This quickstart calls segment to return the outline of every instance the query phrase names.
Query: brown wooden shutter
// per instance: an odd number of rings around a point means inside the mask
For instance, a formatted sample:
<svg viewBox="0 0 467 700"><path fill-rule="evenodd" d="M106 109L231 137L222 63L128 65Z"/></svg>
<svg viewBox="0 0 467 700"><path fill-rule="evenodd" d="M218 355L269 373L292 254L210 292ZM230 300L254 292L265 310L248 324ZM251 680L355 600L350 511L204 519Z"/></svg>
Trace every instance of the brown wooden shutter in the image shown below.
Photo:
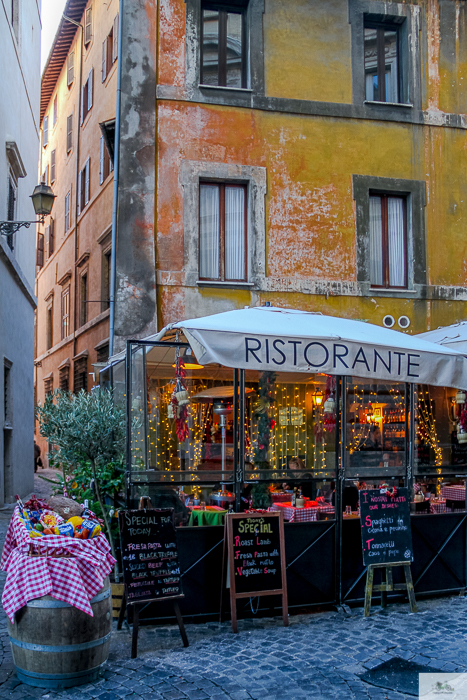
<svg viewBox="0 0 467 700"><path fill-rule="evenodd" d="M44 234L40 233L39 232L37 241L36 260L36 265L41 268L43 267L44 263Z"/></svg>
<svg viewBox="0 0 467 700"><path fill-rule="evenodd" d="M91 41L92 35L92 8L87 8L85 14L85 26L84 39L84 43L87 44Z"/></svg>

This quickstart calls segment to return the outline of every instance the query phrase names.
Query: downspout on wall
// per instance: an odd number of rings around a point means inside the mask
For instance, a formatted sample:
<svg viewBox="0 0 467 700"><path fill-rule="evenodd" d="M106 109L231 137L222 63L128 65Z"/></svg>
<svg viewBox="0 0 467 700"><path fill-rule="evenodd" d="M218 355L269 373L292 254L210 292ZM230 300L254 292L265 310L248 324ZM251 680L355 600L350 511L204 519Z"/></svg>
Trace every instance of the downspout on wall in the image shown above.
<svg viewBox="0 0 467 700"><path fill-rule="evenodd" d="M122 42L123 10L123 0L120 0L118 29L117 81L114 149L114 169L113 192L112 218L111 241L111 265L110 288L110 305L109 328L109 357L113 357L114 341L115 312L116 272L116 255L118 212L119 167L120 124L121 96Z"/></svg>

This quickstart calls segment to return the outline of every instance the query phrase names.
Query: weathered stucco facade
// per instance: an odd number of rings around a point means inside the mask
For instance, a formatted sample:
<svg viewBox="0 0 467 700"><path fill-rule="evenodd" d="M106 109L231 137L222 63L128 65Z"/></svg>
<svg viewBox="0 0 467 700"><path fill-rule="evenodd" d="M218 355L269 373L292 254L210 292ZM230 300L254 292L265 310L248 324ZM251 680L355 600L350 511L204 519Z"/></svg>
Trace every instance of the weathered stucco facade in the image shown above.
<svg viewBox="0 0 467 700"><path fill-rule="evenodd" d="M291 0L251 0L234 4L245 8L247 19L247 88L202 85L200 73L202 0L162 0L157 4L142 0L123 11L122 125L121 138L115 349L122 349L125 338L145 336L172 321L265 302L381 323L386 315L409 318L408 331L415 333L464 319L467 311L466 169L467 123L467 11L461 0L382 3L375 0ZM201 281L198 274L199 184L206 180L246 184L248 195L248 276L243 282ZM368 198L373 190L404 195L407 205L407 284L401 289L376 288L370 284L368 253ZM401 85L398 103L365 100L364 25L367 20L398 25ZM154 203L154 225L150 214Z"/></svg>

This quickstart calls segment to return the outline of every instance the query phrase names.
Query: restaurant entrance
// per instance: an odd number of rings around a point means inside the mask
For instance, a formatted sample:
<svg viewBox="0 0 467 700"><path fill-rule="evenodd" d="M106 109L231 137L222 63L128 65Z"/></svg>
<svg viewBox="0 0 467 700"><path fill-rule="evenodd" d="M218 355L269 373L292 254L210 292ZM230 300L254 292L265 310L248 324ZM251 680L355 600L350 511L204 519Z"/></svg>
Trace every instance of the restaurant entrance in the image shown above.
<svg viewBox="0 0 467 700"><path fill-rule="evenodd" d="M384 329L386 355L380 347L370 365L370 353L357 350L353 368L345 354L348 374L337 373L343 362L322 363L328 351L322 333L308 334L304 366L291 354L291 362L281 362L286 341L296 350L301 342L291 331L262 343L263 356L247 332L248 346L260 361L249 367L232 331L228 341L236 359L229 362L218 352L206 358L207 340L186 327L190 323L203 328L204 318L167 328L153 339L128 342L126 354L114 359L101 378L113 387L115 399L126 402L128 427L127 454L127 507L137 507L140 497L149 496L154 507L174 507L185 598L181 606L184 617L207 617L219 614L224 516L229 511L268 509L284 511L289 608L363 603L365 571L362 560L358 497L359 488L408 487L412 496L413 575L416 595L463 591L466 586L466 533L465 476L467 469L467 451L458 434L466 395L455 387L467 385L457 353L444 353L428 342L416 347L412 338ZM421 364L428 352L439 370L432 384L415 382L415 363ZM401 356L401 335L412 363L394 368L389 355L392 342ZM243 615L271 614L265 602L246 600ZM434 381L450 378L451 386L437 386ZM321 356L311 354L310 344L320 346ZM342 335L338 357L344 357ZM149 619L160 612L145 610ZM369 325L346 321L369 330ZM418 373L425 383L429 373Z"/></svg>

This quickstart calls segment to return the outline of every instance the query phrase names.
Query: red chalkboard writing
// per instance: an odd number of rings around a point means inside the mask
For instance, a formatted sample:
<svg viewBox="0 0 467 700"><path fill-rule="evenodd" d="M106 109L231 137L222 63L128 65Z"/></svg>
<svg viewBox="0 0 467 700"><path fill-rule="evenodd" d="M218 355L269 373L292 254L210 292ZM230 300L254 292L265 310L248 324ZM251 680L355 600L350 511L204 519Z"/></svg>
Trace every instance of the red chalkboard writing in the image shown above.
<svg viewBox="0 0 467 700"><path fill-rule="evenodd" d="M365 567L371 564L382 564L396 562L413 562L413 556L410 517L410 505L407 487L395 489L367 490L359 492L361 519L363 559Z"/></svg>

